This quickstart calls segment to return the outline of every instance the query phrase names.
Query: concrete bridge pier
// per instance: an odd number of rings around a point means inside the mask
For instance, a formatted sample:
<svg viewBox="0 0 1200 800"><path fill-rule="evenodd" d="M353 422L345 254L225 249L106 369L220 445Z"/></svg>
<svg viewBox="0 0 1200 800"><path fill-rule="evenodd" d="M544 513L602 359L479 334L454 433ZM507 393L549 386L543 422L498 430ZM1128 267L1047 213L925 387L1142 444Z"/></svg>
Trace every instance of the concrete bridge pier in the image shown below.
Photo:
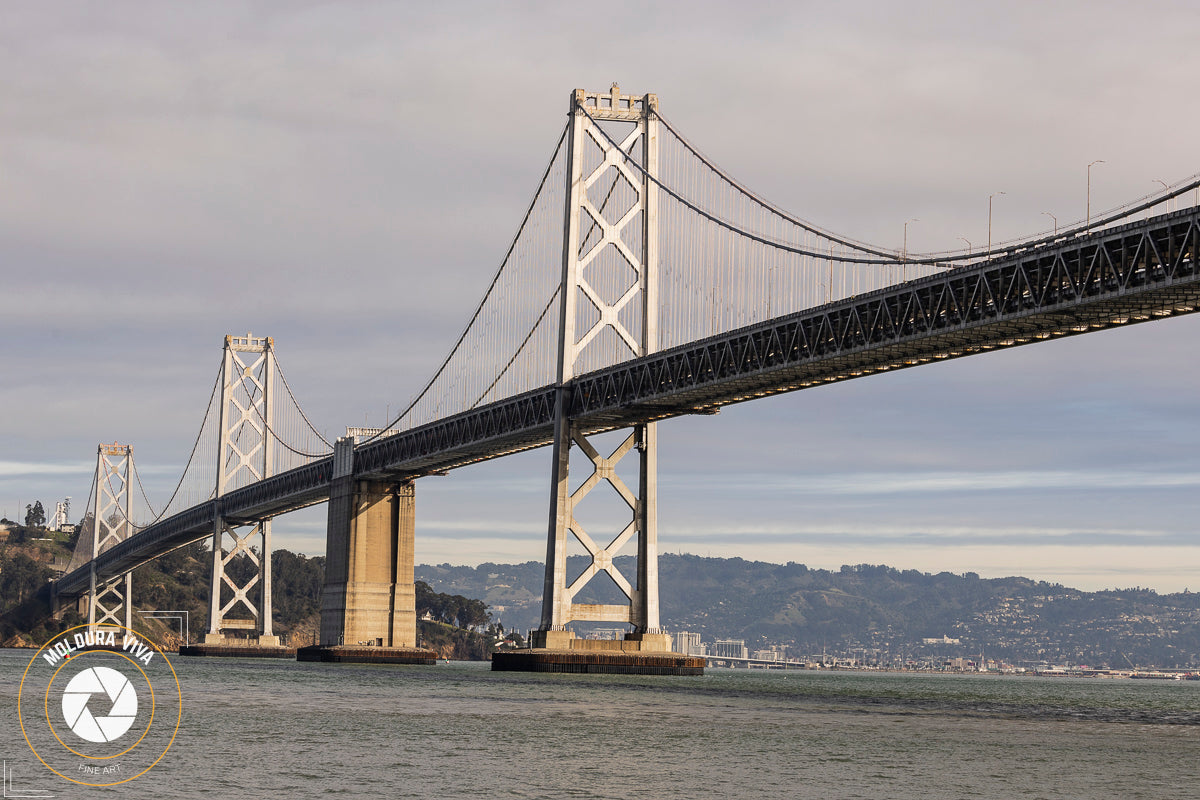
<svg viewBox="0 0 1200 800"><path fill-rule="evenodd" d="M334 478L328 508L325 584L321 596L320 644L298 650L298 659L309 661L348 661L378 663L434 663L435 652L417 647L414 575L415 484L356 480L353 476L353 437L347 437L337 441L334 458Z"/></svg>

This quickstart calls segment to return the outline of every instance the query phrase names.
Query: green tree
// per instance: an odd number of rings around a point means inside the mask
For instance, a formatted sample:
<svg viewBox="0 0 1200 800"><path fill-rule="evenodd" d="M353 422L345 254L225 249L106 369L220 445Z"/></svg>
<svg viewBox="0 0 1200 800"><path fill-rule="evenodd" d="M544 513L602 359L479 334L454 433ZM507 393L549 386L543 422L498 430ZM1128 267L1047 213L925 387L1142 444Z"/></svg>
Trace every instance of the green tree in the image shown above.
<svg viewBox="0 0 1200 800"><path fill-rule="evenodd" d="M35 501L34 504L26 506L26 510L25 523L26 527L40 527L44 525L46 521L46 517L43 506L40 501Z"/></svg>
<svg viewBox="0 0 1200 800"><path fill-rule="evenodd" d="M38 589L46 584L53 574L47 566L31 558L23 552L17 552L10 555L6 553L0 556L0 612L4 612L21 604L34 596Z"/></svg>
<svg viewBox="0 0 1200 800"><path fill-rule="evenodd" d="M489 622L492 616L487 610L487 604L480 600L462 597L456 609L456 620L459 627L467 629L474 629Z"/></svg>

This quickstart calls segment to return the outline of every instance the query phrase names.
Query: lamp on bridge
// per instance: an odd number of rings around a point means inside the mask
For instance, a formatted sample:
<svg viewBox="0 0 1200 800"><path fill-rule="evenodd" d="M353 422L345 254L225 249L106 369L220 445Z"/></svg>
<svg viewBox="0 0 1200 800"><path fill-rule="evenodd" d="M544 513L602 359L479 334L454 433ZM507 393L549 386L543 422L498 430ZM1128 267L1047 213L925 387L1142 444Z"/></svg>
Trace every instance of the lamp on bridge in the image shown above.
<svg viewBox="0 0 1200 800"><path fill-rule="evenodd" d="M990 260L992 245L992 208L993 198L998 195L1003 195L1007 193L1001 190L990 195L988 199L989 208L988 215L988 236L987 255Z"/></svg>
<svg viewBox="0 0 1200 800"><path fill-rule="evenodd" d="M904 224L903 244L901 257L902 267L902 281L906 281L907 240L907 227L910 222L921 221L916 218L909 218Z"/></svg>
<svg viewBox="0 0 1200 800"><path fill-rule="evenodd" d="M1041 212L1045 215L1050 216L1053 221L1054 229L1054 235L1057 236L1057 230L1058 226L1057 222L1057 218L1053 213L1046 211Z"/></svg>
<svg viewBox="0 0 1200 800"><path fill-rule="evenodd" d="M1107 163L1103 160L1095 160L1087 165L1087 197L1086 210L1085 227L1090 227L1090 171L1092 166L1101 163Z"/></svg>
<svg viewBox="0 0 1200 800"><path fill-rule="evenodd" d="M1165 182L1160 179L1155 179L1152 181L1158 183L1163 186L1164 192L1169 191L1169 187ZM1169 214L1172 210L1171 205L1171 200L1169 197L1167 200L1167 210Z"/></svg>

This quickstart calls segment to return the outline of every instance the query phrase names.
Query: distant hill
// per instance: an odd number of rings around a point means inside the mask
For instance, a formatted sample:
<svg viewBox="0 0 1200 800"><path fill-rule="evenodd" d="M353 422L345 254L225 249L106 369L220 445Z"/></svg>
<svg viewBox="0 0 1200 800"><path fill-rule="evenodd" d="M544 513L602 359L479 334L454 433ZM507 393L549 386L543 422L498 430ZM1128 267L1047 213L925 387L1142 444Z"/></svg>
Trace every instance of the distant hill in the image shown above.
<svg viewBox="0 0 1200 800"><path fill-rule="evenodd" d="M788 645L791 655L804 655L857 649L910 656L986 656L1016 663L1044 661L1124 668L1132 666L1200 667L1200 596L1194 593L1160 594L1142 587L1092 593L1023 578L980 579L976 574L927 573L862 564L831 571L804 566L664 553L659 560L662 623L669 631L698 631L704 640L741 639L752 649L770 644ZM419 565L415 575L432 589L422 597L420 614L429 610L437 621L423 625L422 636L443 636L430 626L438 624L481 626L487 613L505 628L526 631L539 625L544 567L539 561L519 564L486 563L476 567ZM0 543L0 640L37 641L61 625L46 621L46 598L38 590L70 553L64 541L44 540ZM133 572L138 608L189 609L193 639L206 627L211 556L201 543L180 549ZM277 550L272 555L276 631L290 634L297 644L312 641L316 631L324 560ZM617 586L602 574L578 599L582 602L620 602ZM483 644L448 644L455 657L483 657ZM632 556L614 560L626 577L635 573ZM568 569L575 576L587 566L585 557L569 558ZM169 640L169 630L163 623L148 623L160 639ZM959 642L928 644L921 640L945 637ZM250 568L234 560L231 573ZM486 611L467 598L483 600Z"/></svg>
<svg viewBox="0 0 1200 800"><path fill-rule="evenodd" d="M872 565L843 566L839 571L812 569L797 563L780 564L666 553L659 558L661 620L668 631L698 631L704 640L743 639L747 645L785 644L796 654L859 648L915 654L974 655L981 653L1016 663L1048 661L1126 668L1132 665L1168 667L1200 666L1200 596L1194 593L1162 594L1139 588L1092 593L1023 578L982 579L974 574L929 573ZM486 563L477 567L417 566L417 576L435 590L482 598L506 627L522 630L538 626L544 571L540 561L513 565ZM621 599L611 581L579 599L585 602L615 602ZM616 566L627 576L634 574L633 557L616 558ZM923 638L958 638L959 644L925 645ZM579 574L587 561L579 556L568 561L571 574Z"/></svg>

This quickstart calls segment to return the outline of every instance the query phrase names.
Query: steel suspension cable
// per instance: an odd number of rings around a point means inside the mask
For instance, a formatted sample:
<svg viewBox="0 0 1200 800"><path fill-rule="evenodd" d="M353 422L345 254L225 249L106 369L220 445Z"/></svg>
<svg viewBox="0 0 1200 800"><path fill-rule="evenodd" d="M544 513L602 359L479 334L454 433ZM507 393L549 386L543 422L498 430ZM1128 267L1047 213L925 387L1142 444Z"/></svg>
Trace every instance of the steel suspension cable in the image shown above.
<svg viewBox="0 0 1200 800"><path fill-rule="evenodd" d="M698 215L731 232L761 244L798 255L828 259L831 257L815 251L797 247L773 240L743 229L700 207L663 182L634 160L627 158L629 163L659 188ZM896 265L902 263L898 257L884 259L839 256L832 259L842 263L852 263L874 265ZM604 129L600 127L583 106L577 106L592 121L594 126L609 143L620 152L624 152ZM936 266L947 259L926 260L904 259L904 263L915 264L930 264Z"/></svg>
<svg viewBox="0 0 1200 800"><path fill-rule="evenodd" d="M715 174L746 198L796 226L804 230L831 241L858 251L881 257L895 257L894 260L899 260L899 252L859 242L834 234L798 218L759 196L732 177L701 152L687 139L662 115L657 114L659 121L678 139L681 144Z"/></svg>
<svg viewBox="0 0 1200 800"><path fill-rule="evenodd" d="M174 490L161 512L150 524L159 521L170 508L182 487L197 451L211 412L214 398L220 384L223 367L224 355L222 355L222 362L218 369L206 411L192 448L188 461ZM151 505L147 499L147 506Z"/></svg>
<svg viewBox="0 0 1200 800"><path fill-rule="evenodd" d="M276 356L276 368L283 384L294 406L311 432L315 434L322 443L332 451L333 446L313 425L306 415L301 406L296 399L278 362L278 358Z"/></svg>
<svg viewBox="0 0 1200 800"><path fill-rule="evenodd" d="M557 159L570 127L569 123L564 127L541 179L518 229L489 286L471 318L459 336L451 350L437 370L422 389L402 412L397 415L389 424L378 433L365 439L363 443L373 441L398 424L408 413L412 411L442 374L474 325L497 284L535 208L542 191Z"/></svg>
<svg viewBox="0 0 1200 800"><path fill-rule="evenodd" d="M700 208L663 183L635 161L629 161L654 183L694 212L734 233L784 251L844 263L875 265L915 265L942 266L943 262L978 260L980 255L967 251L950 251L920 258L900 257L890 251L877 249L831 234L784 211L764 200L739 183L708 159L693 146L660 114L659 119L680 142L707 167L747 198L798 227L824 238L855 250L881 256L893 255L885 259L866 259L821 253L799 248L746 231ZM1116 209L1112 213L1050 235L1003 244L992 248L991 257L1001 256L1103 227L1129 217L1200 187L1200 175L1182 181L1166 193L1150 195L1144 202ZM615 144L605 131L597 125L598 129L610 143ZM579 106L583 113L595 122L584 107Z"/></svg>
<svg viewBox="0 0 1200 800"><path fill-rule="evenodd" d="M255 384L253 392L247 391L249 403L261 421L265 430L272 438L286 449L295 454L305 458L314 459L323 457L329 454L329 451L318 453L308 453L292 447L277 433L267 421L263 412L256 400L258 388ZM295 408L313 433L328 447L332 450L332 446L315 428L304 413L288 384L276 357L276 370ZM240 438L244 425L244 421L236 435Z"/></svg>
<svg viewBox="0 0 1200 800"><path fill-rule="evenodd" d="M267 422L262 412L257 406L254 406L256 413L263 424L264 428L270 435L272 439L294 454L306 458L312 459L321 458L329 455L329 451L318 453L309 453L294 448L285 441L282 437L277 434Z"/></svg>
<svg viewBox="0 0 1200 800"><path fill-rule="evenodd" d="M155 511L148 497L136 467L136 462L131 459L131 469L136 479L137 484L141 492L143 499L153 518L150 524L156 522L161 518L161 514Z"/></svg>
<svg viewBox="0 0 1200 800"><path fill-rule="evenodd" d="M527 343L531 339L562 290L560 285L554 291L541 313L517 349L501 371L492 382L468 408L470 410L475 408L499 382L518 357Z"/></svg>
<svg viewBox="0 0 1200 800"><path fill-rule="evenodd" d="M86 521L91 510L85 510L78 527L76 541L68 566L67 571L70 572L80 564L87 563L77 561L79 554L79 549L84 540L83 533L83 525ZM98 487L96 474L93 471L93 478L85 506L85 509L91 509L94 494ZM91 545L91 541L89 537L87 546L90 550ZM93 515L93 526L96 524Z"/></svg>

